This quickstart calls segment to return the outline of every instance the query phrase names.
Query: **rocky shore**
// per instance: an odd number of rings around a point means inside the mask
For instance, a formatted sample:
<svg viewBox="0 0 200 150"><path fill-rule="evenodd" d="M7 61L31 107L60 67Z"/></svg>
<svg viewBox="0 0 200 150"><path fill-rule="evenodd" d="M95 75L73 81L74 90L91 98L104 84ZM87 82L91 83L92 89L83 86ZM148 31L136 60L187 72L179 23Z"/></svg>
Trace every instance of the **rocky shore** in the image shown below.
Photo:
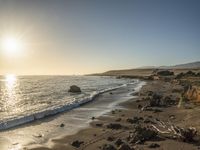
<svg viewBox="0 0 200 150"><path fill-rule="evenodd" d="M200 149L200 121L199 117L200 111L200 104L197 102L183 99L184 86L179 82L160 80L147 81L147 84L143 87L139 93L135 93L136 98L133 98L128 101L121 104L121 109L115 109L107 114L97 118L95 116L91 118L92 122L90 127L81 131L74 135L64 137L57 139L53 139L51 142L51 147L35 147L34 150L48 149L61 150L59 149L76 150L127 150L139 150L158 149L167 150L171 149L182 150L195 150ZM115 94L115 92L111 92L110 94Z"/></svg>

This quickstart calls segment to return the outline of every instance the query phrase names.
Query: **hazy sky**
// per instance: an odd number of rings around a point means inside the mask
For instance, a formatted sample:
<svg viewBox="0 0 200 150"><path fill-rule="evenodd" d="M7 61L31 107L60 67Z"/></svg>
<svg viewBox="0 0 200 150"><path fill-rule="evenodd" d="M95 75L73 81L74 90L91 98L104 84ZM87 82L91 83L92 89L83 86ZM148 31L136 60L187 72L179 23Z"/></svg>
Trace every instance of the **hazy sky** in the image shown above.
<svg viewBox="0 0 200 150"><path fill-rule="evenodd" d="M17 74L80 74L96 72L101 72L112 69L123 69L143 66L160 65L168 65L196 61L200 60L200 0L103 0L31 0L0 0L0 37L2 41L5 36L15 37L19 37L23 44L23 49L19 55L14 54L5 55L3 48L0 49L0 74L12 73Z"/></svg>

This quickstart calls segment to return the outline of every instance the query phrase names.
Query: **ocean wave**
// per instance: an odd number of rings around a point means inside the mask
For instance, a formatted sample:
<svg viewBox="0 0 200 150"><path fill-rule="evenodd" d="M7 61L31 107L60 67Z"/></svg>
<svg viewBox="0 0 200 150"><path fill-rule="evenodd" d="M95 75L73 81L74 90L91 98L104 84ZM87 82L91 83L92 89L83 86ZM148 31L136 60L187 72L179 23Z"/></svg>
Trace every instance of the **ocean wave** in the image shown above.
<svg viewBox="0 0 200 150"><path fill-rule="evenodd" d="M80 99L81 98L75 98L71 101L70 102L65 104L61 106L57 106L51 107L41 111L36 111L35 113L24 115L26 116L19 116L11 118L7 118L7 119L0 120L0 130L3 130L11 128L17 126L34 121L40 119L50 116L55 115L62 112L71 110L72 109L76 108L82 105L92 101L100 94L114 90L128 85L129 84L134 84L140 82L137 80L136 79L135 83L130 83L124 84L117 86L104 89L100 91L96 91L91 93L90 95Z"/></svg>

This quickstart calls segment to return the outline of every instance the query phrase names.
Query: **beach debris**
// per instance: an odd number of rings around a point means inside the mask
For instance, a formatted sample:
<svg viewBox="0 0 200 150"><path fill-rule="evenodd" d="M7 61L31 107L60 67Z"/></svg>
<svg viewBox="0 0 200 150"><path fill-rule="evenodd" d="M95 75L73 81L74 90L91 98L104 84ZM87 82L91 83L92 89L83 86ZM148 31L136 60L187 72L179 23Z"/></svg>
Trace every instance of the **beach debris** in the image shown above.
<svg viewBox="0 0 200 150"><path fill-rule="evenodd" d="M121 144L125 143L119 138L115 141L115 146L116 144L118 148Z"/></svg>
<svg viewBox="0 0 200 150"><path fill-rule="evenodd" d="M64 127L66 125L62 123L61 125L60 123L60 127Z"/></svg>
<svg viewBox="0 0 200 150"><path fill-rule="evenodd" d="M111 123L107 125L107 129L108 128L112 129L117 130L122 128L122 125L117 123Z"/></svg>
<svg viewBox="0 0 200 150"><path fill-rule="evenodd" d="M79 148L83 143L84 145L84 141L74 140L76 141L73 141L71 145L74 147Z"/></svg>
<svg viewBox="0 0 200 150"><path fill-rule="evenodd" d="M118 150L132 150L130 146L128 144L124 143L120 145Z"/></svg>
<svg viewBox="0 0 200 150"><path fill-rule="evenodd" d="M160 147L160 145L156 143L152 143L147 147L152 148L156 148Z"/></svg>
<svg viewBox="0 0 200 150"><path fill-rule="evenodd" d="M179 127L167 122L168 123L159 120L155 120L157 123L157 125L151 125L154 129L156 131L160 134L165 137L170 137L174 139L175 137L175 139L179 139L184 142L195 142L195 140L194 140L197 135L197 131L196 128L192 127L184 128Z"/></svg>
<svg viewBox="0 0 200 150"><path fill-rule="evenodd" d="M117 150L113 145L109 144L104 144L102 148L102 150Z"/></svg>
<svg viewBox="0 0 200 150"><path fill-rule="evenodd" d="M71 88L67 91L69 92L74 93L81 93L81 91L80 87L76 86L77 85L73 85L69 87Z"/></svg>

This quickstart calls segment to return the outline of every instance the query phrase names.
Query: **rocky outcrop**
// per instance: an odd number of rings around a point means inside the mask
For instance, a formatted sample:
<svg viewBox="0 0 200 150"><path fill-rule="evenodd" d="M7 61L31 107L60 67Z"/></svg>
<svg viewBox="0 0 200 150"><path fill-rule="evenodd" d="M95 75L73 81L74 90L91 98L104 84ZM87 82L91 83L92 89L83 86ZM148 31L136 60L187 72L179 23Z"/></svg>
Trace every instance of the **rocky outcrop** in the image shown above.
<svg viewBox="0 0 200 150"><path fill-rule="evenodd" d="M70 88L68 92L75 93L81 93L81 91L80 87L76 86L77 85L74 85L70 86Z"/></svg>
<svg viewBox="0 0 200 150"><path fill-rule="evenodd" d="M159 71L158 70L157 75L162 76L170 76L174 75L174 72L172 72L168 70L162 70L164 71Z"/></svg>

